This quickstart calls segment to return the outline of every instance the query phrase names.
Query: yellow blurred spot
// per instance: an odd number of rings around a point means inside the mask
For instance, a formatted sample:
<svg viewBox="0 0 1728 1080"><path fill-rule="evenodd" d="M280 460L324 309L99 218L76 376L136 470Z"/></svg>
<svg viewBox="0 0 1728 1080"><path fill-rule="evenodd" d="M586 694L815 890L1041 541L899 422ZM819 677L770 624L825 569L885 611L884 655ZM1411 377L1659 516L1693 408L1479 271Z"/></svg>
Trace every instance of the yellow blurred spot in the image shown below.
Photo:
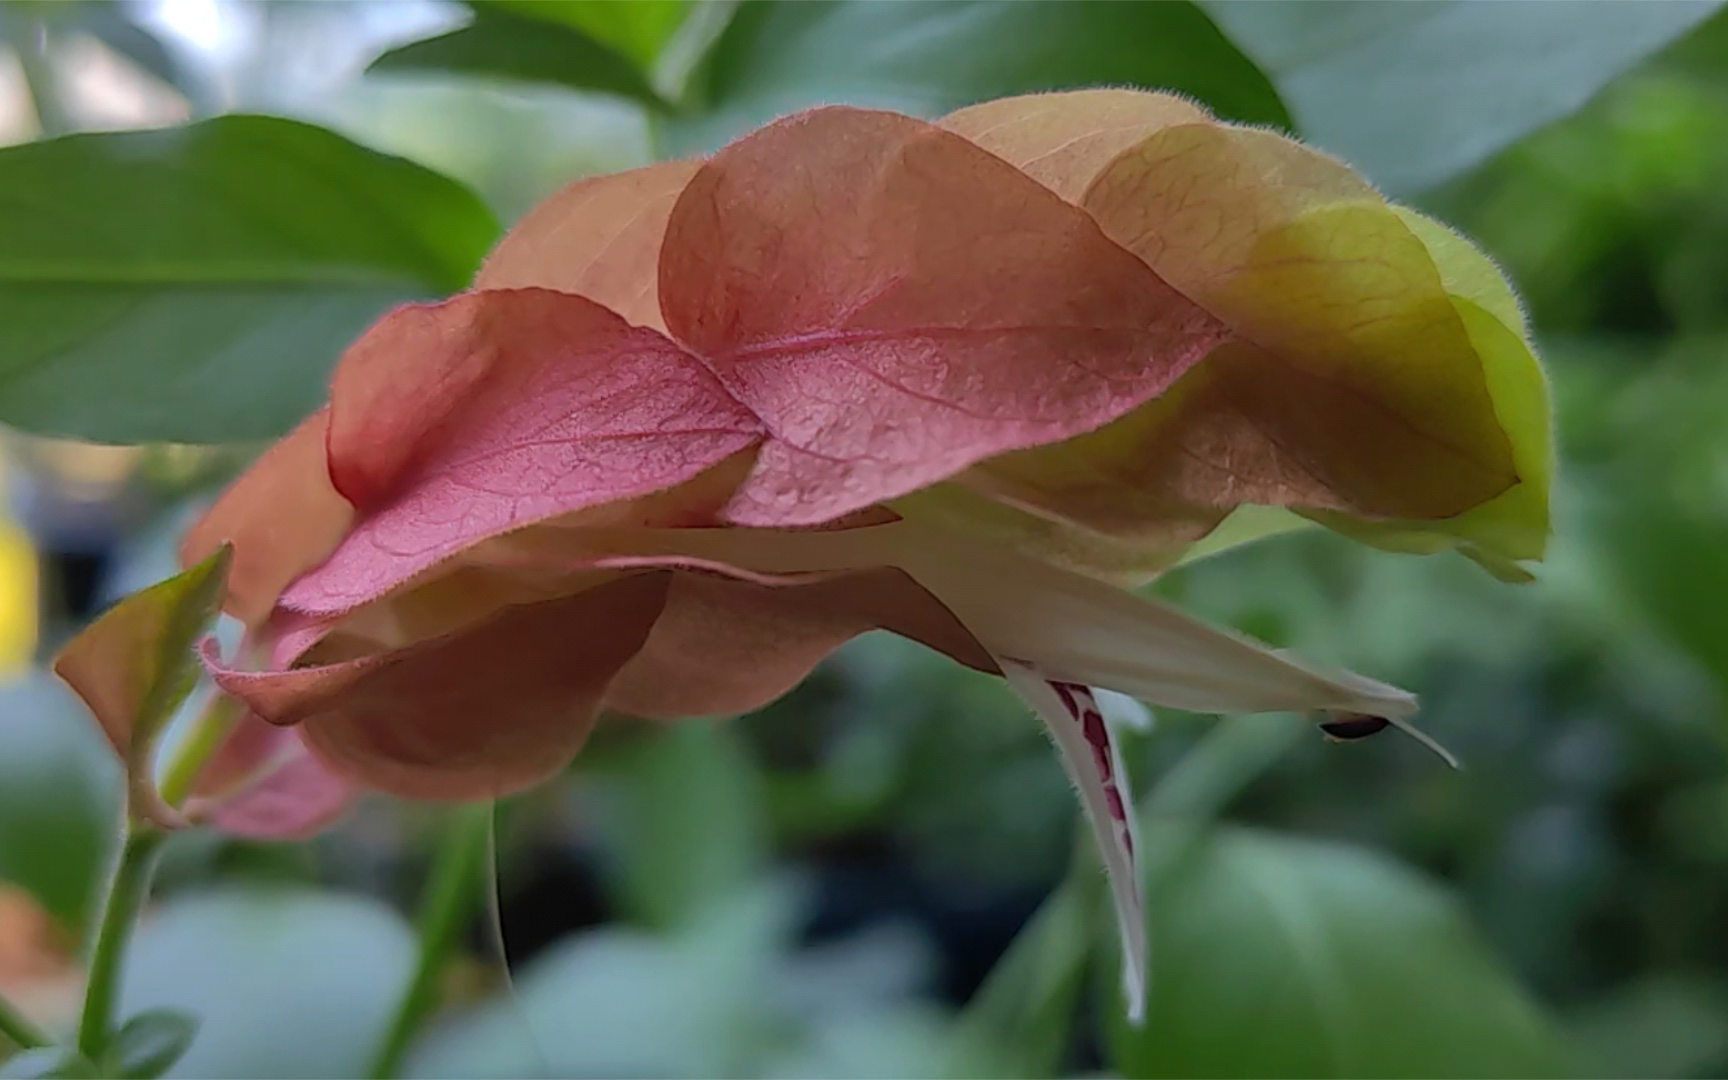
<svg viewBox="0 0 1728 1080"><path fill-rule="evenodd" d="M27 535L15 522L8 519L0 523L0 677L8 676L28 666L34 653L37 641L39 581L37 555Z"/></svg>

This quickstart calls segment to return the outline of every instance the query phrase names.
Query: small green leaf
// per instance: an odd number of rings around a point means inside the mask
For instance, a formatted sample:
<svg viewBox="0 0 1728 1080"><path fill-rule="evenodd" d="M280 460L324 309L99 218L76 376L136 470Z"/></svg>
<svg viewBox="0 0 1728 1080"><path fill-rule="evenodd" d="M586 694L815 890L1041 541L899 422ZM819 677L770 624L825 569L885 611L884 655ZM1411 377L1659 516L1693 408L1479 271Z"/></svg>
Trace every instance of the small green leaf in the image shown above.
<svg viewBox="0 0 1728 1080"><path fill-rule="evenodd" d="M133 730L134 753L140 741L152 742L195 686L199 671L194 648L221 610L226 594L227 577L233 555L232 545L224 544L213 554L174 577L121 602L147 604L159 610L163 617L150 660L149 673Z"/></svg>
<svg viewBox="0 0 1728 1080"><path fill-rule="evenodd" d="M579 90L616 94L659 108L666 105L635 60L596 40L581 28L559 21L527 17L510 8L488 4L474 6L474 21L460 29L385 52L372 63L372 71L435 70L560 85Z"/></svg>
<svg viewBox="0 0 1728 1080"><path fill-rule="evenodd" d="M222 609L233 548L224 544L215 554L183 572L122 600L73 639L56 658L55 671L82 696L128 766L130 813L167 824L178 820L173 810L164 805L154 783L153 752L158 738L195 686L201 667L194 647Z"/></svg>
<svg viewBox="0 0 1728 1080"><path fill-rule="evenodd" d="M946 0L799 0L746 0L705 60L706 72L696 94L710 105L709 112L674 118L666 128L673 150L710 149L751 128L792 110L823 103L847 103L933 116L986 99L1047 90L1108 84L1170 89L1193 95L1228 118L1284 126L1289 118L1272 86L1199 9L1189 2L1116 3L1087 0L1027 0L1011 3Z"/></svg>
<svg viewBox="0 0 1728 1080"><path fill-rule="evenodd" d="M1205 7L1234 42L1270 75L1306 138L1346 159L1391 193L1424 190L1469 169L1527 133L1576 111L1610 80L1709 17L1718 5L1710 0L1650 0L1635 4L1585 2L1581 0L1539 4L1429 0L1392 4L1333 3L1328 0L1209 0Z"/></svg>
<svg viewBox="0 0 1728 1080"><path fill-rule="evenodd" d="M109 1066L105 1073L128 1080L157 1080L182 1058L192 1045L199 1027L199 1020L190 1014L170 1009L152 1009L133 1016L124 1023L114 1037L107 1054Z"/></svg>
<svg viewBox="0 0 1728 1080"><path fill-rule="evenodd" d="M1363 850L1244 829L1217 829L1208 834L1155 882L1149 896L1153 972L1146 1024L1136 1030L1112 1010L1111 1057L1120 1075L1131 1077L1281 1076L1285 1077L1498 1076L1570 1076L1574 1066L1557 1031L1493 959L1446 894L1421 876Z"/></svg>
<svg viewBox="0 0 1728 1080"><path fill-rule="evenodd" d="M235 115L160 131L80 135L0 149L0 397L0 421L31 430L111 442L256 440L281 434L322 400L330 367L349 342L382 312L405 300L440 296L465 286L498 231L490 211L464 186L414 164L371 151L326 130L285 119Z"/></svg>
<svg viewBox="0 0 1728 1080"><path fill-rule="evenodd" d="M17 1054L0 1065L0 1080L96 1080L103 1075L92 1062L72 1049L59 1047L46 1047Z"/></svg>

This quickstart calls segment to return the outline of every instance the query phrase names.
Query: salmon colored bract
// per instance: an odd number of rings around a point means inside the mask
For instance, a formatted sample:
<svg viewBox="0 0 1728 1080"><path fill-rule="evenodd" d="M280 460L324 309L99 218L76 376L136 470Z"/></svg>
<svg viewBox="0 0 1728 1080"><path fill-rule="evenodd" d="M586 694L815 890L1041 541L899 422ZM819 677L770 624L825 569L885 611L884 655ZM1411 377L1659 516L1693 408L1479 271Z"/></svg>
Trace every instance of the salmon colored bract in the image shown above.
<svg viewBox="0 0 1728 1080"><path fill-rule="evenodd" d="M1093 687L1200 712L1290 711L1377 719L1410 732L1415 699L1389 685L1299 662L1126 590L1176 562L1246 505L1278 524L1309 519L1396 551L1459 550L1507 578L1544 553L1551 456L1546 388L1515 298L1488 259L1446 228L1387 202L1346 166L1276 134L1224 124L1172 96L1112 89L995 100L933 122L836 106L789 116L708 157L582 180L547 200L503 239L467 293L390 313L353 345L335 372L328 404L258 460L190 533L182 555L189 566L232 544L226 609L248 627L238 654L203 653L221 693L245 711L204 799L217 823L264 833L315 829L363 788L422 798L479 799L519 792L564 768L604 710L649 717L732 714L769 704L848 638L886 628L1008 682L1044 721L1095 825L1122 920L1132 1009L1142 1000L1144 948L1127 777ZM124 751L128 705L96 672L147 619L96 622L60 666Z"/></svg>

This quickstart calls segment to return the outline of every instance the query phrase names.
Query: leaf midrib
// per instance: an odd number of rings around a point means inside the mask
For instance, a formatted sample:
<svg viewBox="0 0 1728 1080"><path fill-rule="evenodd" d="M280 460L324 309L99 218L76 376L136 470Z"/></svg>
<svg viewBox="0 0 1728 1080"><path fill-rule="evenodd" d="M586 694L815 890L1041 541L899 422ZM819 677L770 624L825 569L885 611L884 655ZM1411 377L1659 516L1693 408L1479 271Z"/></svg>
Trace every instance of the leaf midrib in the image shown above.
<svg viewBox="0 0 1728 1080"><path fill-rule="evenodd" d="M1239 879L1267 910L1270 924L1278 930L1304 979L1304 998L1311 1007L1333 1074L1350 1075L1350 1045L1344 1034L1350 1030L1353 1012L1346 983L1340 976L1331 939L1324 922L1324 905L1316 902L1300 875L1292 873L1281 852L1257 846L1242 846L1229 852L1229 859L1236 864ZM1313 916L1316 911L1322 912L1320 919Z"/></svg>

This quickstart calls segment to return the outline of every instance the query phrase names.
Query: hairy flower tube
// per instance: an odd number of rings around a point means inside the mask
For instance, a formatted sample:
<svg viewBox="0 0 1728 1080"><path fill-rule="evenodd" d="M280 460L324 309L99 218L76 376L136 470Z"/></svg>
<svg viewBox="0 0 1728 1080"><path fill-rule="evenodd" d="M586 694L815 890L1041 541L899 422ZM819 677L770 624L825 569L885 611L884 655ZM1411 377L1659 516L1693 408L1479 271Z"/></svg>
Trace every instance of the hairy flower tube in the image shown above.
<svg viewBox="0 0 1728 1080"><path fill-rule="evenodd" d="M203 648L215 684L240 715L208 813L262 832L316 829L362 788L421 798L489 799L534 785L567 765L604 710L653 718L741 713L774 701L848 638L886 628L1008 682L1046 724L1095 828L1121 915L1133 1008L1143 985L1144 946L1126 779L1093 687L1191 711L1316 713L1339 734L1408 724L1416 701L1398 688L1277 653L1131 592L1251 505L1400 551L1460 550L1507 578L1544 552L1551 453L1545 383L1511 290L1485 257L1445 227L1387 202L1346 166L1274 133L1229 125L1165 94L1102 90L995 100L930 123L887 112L832 106L781 119L711 156L578 181L533 210L498 246L467 293L390 313L352 346L333 375L329 400L234 484L185 540L187 566L232 546L225 609L248 627L238 654ZM137 695L105 674L150 620L106 616L74 643L59 665L124 752Z"/></svg>

